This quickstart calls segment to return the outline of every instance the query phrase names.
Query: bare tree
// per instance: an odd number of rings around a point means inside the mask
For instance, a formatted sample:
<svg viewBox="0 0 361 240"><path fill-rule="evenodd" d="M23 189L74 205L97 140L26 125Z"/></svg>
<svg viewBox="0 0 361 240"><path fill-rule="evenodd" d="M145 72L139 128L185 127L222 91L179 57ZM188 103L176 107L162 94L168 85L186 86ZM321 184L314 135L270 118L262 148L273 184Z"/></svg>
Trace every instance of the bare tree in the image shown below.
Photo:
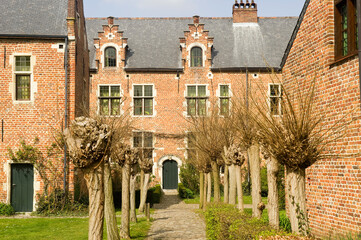
<svg viewBox="0 0 361 240"><path fill-rule="evenodd" d="M135 165L131 168L130 188L130 221L133 222L137 222L136 209L136 184L137 176L139 172L139 164Z"/></svg>
<svg viewBox="0 0 361 240"><path fill-rule="evenodd" d="M149 185L150 176L152 172L153 166L153 160L152 158L147 156L146 151L145 153L143 149L140 154L141 156L138 163L142 173L141 176L142 178L142 174L144 177L142 181L141 180L142 185L140 186L141 188L141 198L140 202L139 211L142 212L144 211L147 197L147 193Z"/></svg>
<svg viewBox="0 0 361 240"><path fill-rule="evenodd" d="M64 131L64 134L70 157L76 167L80 168L83 172L89 191L89 222L88 239L103 239L104 200L103 181L104 161L108 156L111 133L108 126L105 124L100 124L94 119L81 117L75 119L71 124L69 128Z"/></svg>

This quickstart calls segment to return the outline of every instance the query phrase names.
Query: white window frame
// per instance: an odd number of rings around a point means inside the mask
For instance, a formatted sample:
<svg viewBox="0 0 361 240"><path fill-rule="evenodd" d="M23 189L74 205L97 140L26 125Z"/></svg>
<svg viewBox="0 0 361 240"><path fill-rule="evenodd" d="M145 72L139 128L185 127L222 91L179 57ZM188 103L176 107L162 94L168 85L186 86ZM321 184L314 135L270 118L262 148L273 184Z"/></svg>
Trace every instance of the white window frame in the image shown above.
<svg viewBox="0 0 361 240"><path fill-rule="evenodd" d="M14 66L12 66L13 72L13 89L12 87L13 95L13 102L17 104L26 103L33 103L34 101L34 94L37 90L37 85L34 83L33 78L33 69L35 62L35 57L33 57L31 53L15 53L10 59L12 60L11 64ZM29 75L30 77L30 96L29 100L17 100L16 91L17 93L17 75ZM30 57L30 71L16 71L16 57Z"/></svg>
<svg viewBox="0 0 361 240"><path fill-rule="evenodd" d="M105 117L118 117L122 115L123 114L122 107L123 104L122 99L124 94L123 93L121 86L121 84L100 84L98 85L97 94L97 107L98 105L97 111L98 115ZM100 110L100 88L101 86L105 86L109 87L109 92L112 86L119 86L120 90L120 114L118 115L101 115ZM110 114L111 110L109 107L109 112ZM111 99L111 97L108 98Z"/></svg>
<svg viewBox="0 0 361 240"><path fill-rule="evenodd" d="M269 114L273 116L281 116L282 114L282 107L281 103L282 99L282 84L280 83L269 83L268 86L268 104ZM278 107L278 114L273 114L271 111L271 98L279 98ZM271 96L271 86L278 86L279 94L278 96Z"/></svg>
<svg viewBox="0 0 361 240"><path fill-rule="evenodd" d="M134 117L153 117L156 115L155 108L156 103L155 100L156 93L155 86L154 84L149 84L145 83L143 84L133 84L132 87L131 95L132 97L132 104L131 102L132 110L131 115ZM150 99L148 98L152 98L152 114L150 115L145 115L144 112L144 100L145 98ZM134 115L135 107L134 100L137 99L142 99L142 114L140 115ZM144 86L152 86L152 97L144 96ZM134 88L135 90L135 86L142 86L143 88L143 96L134 96L135 93Z"/></svg>
<svg viewBox="0 0 361 240"><path fill-rule="evenodd" d="M186 84L185 93L186 102L185 100L186 106L186 116L189 117L203 117L208 115L209 111L208 112L209 102L209 95L208 84ZM194 115L189 115L188 108L188 99L193 99L191 98L198 99L206 99L206 111L205 115L199 115L198 112L198 105L196 101L196 114ZM200 86L204 86L206 89L206 95L203 97L198 97L198 87ZM192 86L196 87L196 96L194 97L189 97L188 94L188 87L192 87Z"/></svg>
<svg viewBox="0 0 361 240"><path fill-rule="evenodd" d="M230 114L231 108L231 96L232 98L231 84L221 83L219 83L218 86L217 95L218 99L219 115L222 116L226 116L221 114L221 99L225 99L227 98L229 100L228 109L228 114ZM221 86L228 86L228 97L226 97L221 96Z"/></svg>

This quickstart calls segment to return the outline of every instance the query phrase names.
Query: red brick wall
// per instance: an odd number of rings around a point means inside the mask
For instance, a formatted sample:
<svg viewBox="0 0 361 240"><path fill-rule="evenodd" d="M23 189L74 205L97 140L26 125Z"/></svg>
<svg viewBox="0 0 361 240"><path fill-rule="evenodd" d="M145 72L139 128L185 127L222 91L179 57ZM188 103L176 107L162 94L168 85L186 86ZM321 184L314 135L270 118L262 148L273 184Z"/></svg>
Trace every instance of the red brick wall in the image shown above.
<svg viewBox="0 0 361 240"><path fill-rule="evenodd" d="M136 126L139 130L148 131L152 131L155 133L154 146L154 161L157 167L154 172L156 176L156 181L160 181L161 176L159 171L158 162L162 157L169 155L175 156L184 161L185 157L186 140L184 138L187 128L187 119L186 114L187 110L186 99L186 84L208 84L209 101L213 102L218 100L216 92L219 91L219 84L229 84L233 95L238 95L244 97L246 82L246 73L241 71L237 72L210 72L210 55L212 39L208 37L207 26L199 25L198 30L203 35L196 39L193 37L195 29L194 25L189 26L190 31L185 33L185 39L181 39L180 43L184 43L182 50L182 58L185 59L184 66L184 72L180 73L180 78L177 80L177 72L125 72L122 63L116 68L103 68L102 63L103 53L101 50L104 44L113 43L119 46L122 46L121 34L116 34L117 26L113 27L112 31L116 37L113 40L106 37L109 33L109 27L104 27L104 33L99 34L100 41L94 41L97 46L97 59L100 63L98 72L92 75L90 100L91 104L91 109L97 109L97 94L99 84L120 84L123 94L124 104L121 110L133 110L131 106L132 98L133 84L154 84L155 93L154 102L154 111L155 115L152 117L134 117ZM205 54L206 58L204 67L193 68L189 66L189 55L188 46L196 42L202 44L206 50ZM250 72L249 75L250 86L252 93L260 90L267 94L268 83L276 81L276 76L268 73L259 73L258 78L254 78ZM118 55L124 59L124 50L122 47ZM209 78L208 73L214 74L212 78ZM129 74L129 79L125 78Z"/></svg>
<svg viewBox="0 0 361 240"><path fill-rule="evenodd" d="M315 111L321 114L325 114L322 125L329 128L339 119L353 109L354 122L347 127L346 135L331 146L334 150L335 157L331 159L321 160L308 169L306 175L307 207L311 231L317 236L326 236L344 233L361 231L361 157L352 156L352 154L360 153L361 143L360 129L361 125L360 116L360 99L358 61L358 56L353 56L341 62L334 63L334 0L311 0L303 21L284 68L283 73L284 86L291 91L297 81L301 88L309 85L312 80L316 77L316 104ZM351 115L348 115L347 120L351 120Z"/></svg>

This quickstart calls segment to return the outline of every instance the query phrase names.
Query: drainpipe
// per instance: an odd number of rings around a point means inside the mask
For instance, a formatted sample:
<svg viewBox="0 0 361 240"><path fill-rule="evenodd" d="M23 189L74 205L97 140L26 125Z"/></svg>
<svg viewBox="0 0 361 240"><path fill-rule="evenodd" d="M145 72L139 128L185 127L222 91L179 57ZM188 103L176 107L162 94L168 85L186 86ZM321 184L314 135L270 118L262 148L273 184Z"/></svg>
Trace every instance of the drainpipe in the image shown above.
<svg viewBox="0 0 361 240"><path fill-rule="evenodd" d="M356 1L357 3L357 18L358 36L358 62L359 70L360 84L360 102L361 100L361 30L360 24L361 26L361 1Z"/></svg>
<svg viewBox="0 0 361 240"><path fill-rule="evenodd" d="M248 112L249 106L249 78L248 69L246 69L246 108ZM250 164L248 150L247 152L248 169L247 177L248 183L248 189L249 193L251 192L250 177ZM248 125L248 122L247 123Z"/></svg>
<svg viewBox="0 0 361 240"><path fill-rule="evenodd" d="M65 40L65 46L64 59L65 79L65 107L64 124L65 130L68 126L68 37L66 37ZM64 171L64 177L63 181L64 193L66 193L66 180L67 174L66 176L67 158L67 147L65 143L64 144L64 159L63 163Z"/></svg>

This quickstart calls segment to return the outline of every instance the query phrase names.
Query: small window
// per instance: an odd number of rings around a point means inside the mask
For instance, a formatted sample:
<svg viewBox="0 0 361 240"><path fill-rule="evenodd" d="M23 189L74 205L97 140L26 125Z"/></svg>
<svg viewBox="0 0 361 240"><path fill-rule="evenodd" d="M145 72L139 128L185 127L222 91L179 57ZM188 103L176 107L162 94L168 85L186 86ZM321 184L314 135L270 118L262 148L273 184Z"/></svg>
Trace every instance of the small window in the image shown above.
<svg viewBox="0 0 361 240"><path fill-rule="evenodd" d="M229 86L227 85L220 85L220 115L225 116L229 114L230 103L230 99Z"/></svg>
<svg viewBox="0 0 361 240"><path fill-rule="evenodd" d="M153 86L151 85L134 85L134 93L133 97L134 103L134 115L137 116L149 116L153 115Z"/></svg>
<svg viewBox="0 0 361 240"><path fill-rule="evenodd" d="M113 47L107 47L105 50L105 67L116 67L117 62L116 55L116 49Z"/></svg>
<svg viewBox="0 0 361 240"><path fill-rule="evenodd" d="M206 85L195 85L193 86L187 86L187 110L188 116L205 116L206 114L207 99L206 92Z"/></svg>
<svg viewBox="0 0 361 240"><path fill-rule="evenodd" d="M120 86L111 86L101 85L103 86L99 86L99 95L98 100L99 98L99 111L100 115L105 116L119 116L120 114L121 99Z"/></svg>
<svg viewBox="0 0 361 240"><path fill-rule="evenodd" d="M336 31L335 38L335 44L336 60L339 58L345 57L349 55L356 54L358 49L358 34L357 13L356 0L335 0L335 33Z"/></svg>
<svg viewBox="0 0 361 240"><path fill-rule="evenodd" d="M141 149L143 154L143 157L146 158L153 158L153 148L154 150L153 143L153 133L151 132L133 132L133 147L136 148Z"/></svg>
<svg viewBox="0 0 361 240"><path fill-rule="evenodd" d="M31 57L29 56L16 56L15 59L15 99L18 101L29 101L31 98Z"/></svg>
<svg viewBox="0 0 361 240"><path fill-rule="evenodd" d="M273 115L281 115L282 113L281 105L282 95L282 88L280 84L270 84L269 87L269 95L270 113Z"/></svg>
<svg viewBox="0 0 361 240"><path fill-rule="evenodd" d="M202 67L203 65L203 53L201 48L199 47L193 47L191 50L191 67Z"/></svg>

